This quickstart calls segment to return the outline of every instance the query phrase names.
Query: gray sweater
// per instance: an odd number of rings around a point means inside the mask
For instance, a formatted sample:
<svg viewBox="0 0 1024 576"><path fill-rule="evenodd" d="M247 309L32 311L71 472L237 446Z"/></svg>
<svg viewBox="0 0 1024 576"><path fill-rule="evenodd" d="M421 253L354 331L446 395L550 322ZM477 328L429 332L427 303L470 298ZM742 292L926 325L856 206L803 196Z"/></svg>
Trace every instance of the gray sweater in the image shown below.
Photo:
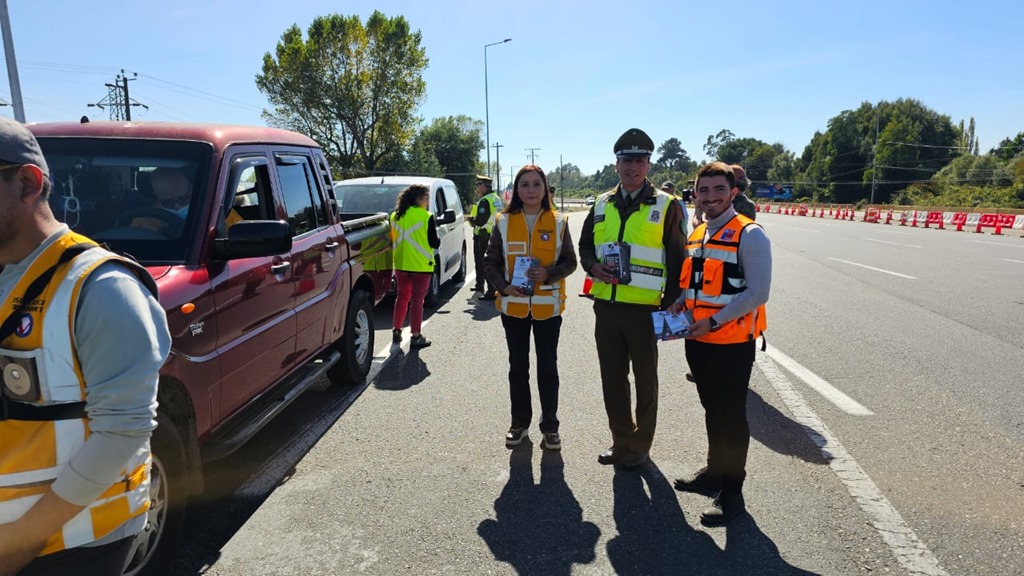
<svg viewBox="0 0 1024 576"><path fill-rule="evenodd" d="M723 324L747 314L768 301L770 290L772 268L771 247L769 239L760 225L750 225L745 228L741 236L738 253L739 265L746 283L746 289L742 292L730 303L714 315L715 322ZM731 207L716 218L708 222L705 233L705 241L713 236L737 214ZM685 298L682 294L676 302L683 305Z"/></svg>

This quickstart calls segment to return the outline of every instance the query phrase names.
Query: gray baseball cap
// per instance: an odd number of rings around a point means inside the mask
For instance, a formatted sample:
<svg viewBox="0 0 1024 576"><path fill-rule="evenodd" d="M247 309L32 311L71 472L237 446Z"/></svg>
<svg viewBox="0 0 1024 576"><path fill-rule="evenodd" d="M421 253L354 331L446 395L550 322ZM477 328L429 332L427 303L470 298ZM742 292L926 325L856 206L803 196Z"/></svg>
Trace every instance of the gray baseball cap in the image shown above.
<svg viewBox="0 0 1024 576"><path fill-rule="evenodd" d="M31 164L40 168L44 175L49 176L48 166L37 141L32 133L21 123L9 118L0 117L0 165L12 165Z"/></svg>

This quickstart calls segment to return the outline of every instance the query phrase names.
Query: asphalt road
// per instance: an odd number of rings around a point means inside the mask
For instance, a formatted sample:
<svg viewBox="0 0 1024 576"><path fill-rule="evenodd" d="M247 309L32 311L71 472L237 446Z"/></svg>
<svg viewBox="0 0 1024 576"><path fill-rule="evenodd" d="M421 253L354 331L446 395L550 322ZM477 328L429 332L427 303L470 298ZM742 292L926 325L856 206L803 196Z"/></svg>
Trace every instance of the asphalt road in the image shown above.
<svg viewBox="0 0 1024 576"><path fill-rule="evenodd" d="M1019 231L1003 237L771 214L759 216L773 242L774 278L769 310L768 353L759 353L748 398L752 440L745 492L749 513L726 528L703 528L698 520L708 498L672 491L671 480L700 466L706 450L701 409L692 385L685 382L682 342L661 344L659 426L649 468L628 473L597 465L596 454L610 443L601 398L590 301L572 296L567 304L560 345L562 452L541 451L535 424L531 442L511 452L502 445L508 421L507 354L494 306L474 301L467 285L447 286L445 304L430 314L424 331L435 345L419 352L389 346L390 303L377 308L378 359L370 381L360 388L311 391L240 452L208 470L209 490L190 515L187 537L172 574L957 574L1024 574L1024 243ZM584 275L579 271L569 279L569 294L579 291ZM577 240L584 213L569 218Z"/></svg>

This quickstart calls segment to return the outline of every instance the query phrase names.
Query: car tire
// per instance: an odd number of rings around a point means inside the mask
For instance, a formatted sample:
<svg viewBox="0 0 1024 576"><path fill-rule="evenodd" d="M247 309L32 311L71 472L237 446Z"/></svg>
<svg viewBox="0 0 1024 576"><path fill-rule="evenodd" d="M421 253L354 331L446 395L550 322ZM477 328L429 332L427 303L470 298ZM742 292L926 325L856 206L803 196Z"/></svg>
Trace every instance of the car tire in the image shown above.
<svg viewBox="0 0 1024 576"><path fill-rule="evenodd" d="M373 360L374 330L375 330L373 308L369 295L364 290L357 290L352 294L347 313L343 336L338 344L342 358L329 369L327 375L329 380L334 384L345 386L353 386L362 382L369 372Z"/></svg>
<svg viewBox="0 0 1024 576"><path fill-rule="evenodd" d="M465 242L462 247L460 264L459 268L457 272L453 278L456 282L461 282L465 281L467 274L467 250Z"/></svg>
<svg viewBox="0 0 1024 576"><path fill-rule="evenodd" d="M153 458L150 474L150 507L145 528L134 539L126 565L122 572L124 576L153 576L163 573L176 559L183 529L188 498L188 475L185 451L178 432L170 418L164 414L157 414L158 425L151 438Z"/></svg>
<svg viewBox="0 0 1024 576"><path fill-rule="evenodd" d="M435 308L439 306L441 302L440 293L441 284L439 267L435 265L435 269L431 276L431 280L424 301L424 306L431 308Z"/></svg>

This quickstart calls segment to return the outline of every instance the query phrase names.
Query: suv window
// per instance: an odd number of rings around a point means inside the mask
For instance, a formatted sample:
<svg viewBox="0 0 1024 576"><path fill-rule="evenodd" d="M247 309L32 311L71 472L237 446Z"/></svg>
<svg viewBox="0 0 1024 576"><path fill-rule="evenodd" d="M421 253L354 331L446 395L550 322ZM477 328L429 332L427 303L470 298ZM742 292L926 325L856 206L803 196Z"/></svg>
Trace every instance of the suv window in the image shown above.
<svg viewBox="0 0 1024 576"><path fill-rule="evenodd" d="M461 202L454 186L445 185L443 189L448 208L455 211L456 216L463 214L463 210Z"/></svg>
<svg viewBox="0 0 1024 576"><path fill-rule="evenodd" d="M144 264L175 264L184 262L189 244L200 217L198 207L203 205L201 194L207 182L212 148L209 144L196 142L132 139L39 137L39 142L50 169L52 187L48 202L55 216L75 231L107 245L115 252L128 254Z"/></svg>
<svg viewBox="0 0 1024 576"><path fill-rule="evenodd" d="M324 205L315 182L315 173L307 157L299 155L277 155L276 159L278 178L289 223L292 228L292 236L299 236L327 224Z"/></svg>
<svg viewBox="0 0 1024 576"><path fill-rule="evenodd" d="M233 160L227 188L227 194L222 203L219 225L224 223L224 228L219 230L223 236L229 227L236 222L248 220L267 220L275 218L273 201L271 191L269 166L266 157L262 155L240 156Z"/></svg>
<svg viewBox="0 0 1024 576"><path fill-rule="evenodd" d="M440 186L432 188L435 199L435 213L438 218L444 213L447 208L447 204L443 190Z"/></svg>

